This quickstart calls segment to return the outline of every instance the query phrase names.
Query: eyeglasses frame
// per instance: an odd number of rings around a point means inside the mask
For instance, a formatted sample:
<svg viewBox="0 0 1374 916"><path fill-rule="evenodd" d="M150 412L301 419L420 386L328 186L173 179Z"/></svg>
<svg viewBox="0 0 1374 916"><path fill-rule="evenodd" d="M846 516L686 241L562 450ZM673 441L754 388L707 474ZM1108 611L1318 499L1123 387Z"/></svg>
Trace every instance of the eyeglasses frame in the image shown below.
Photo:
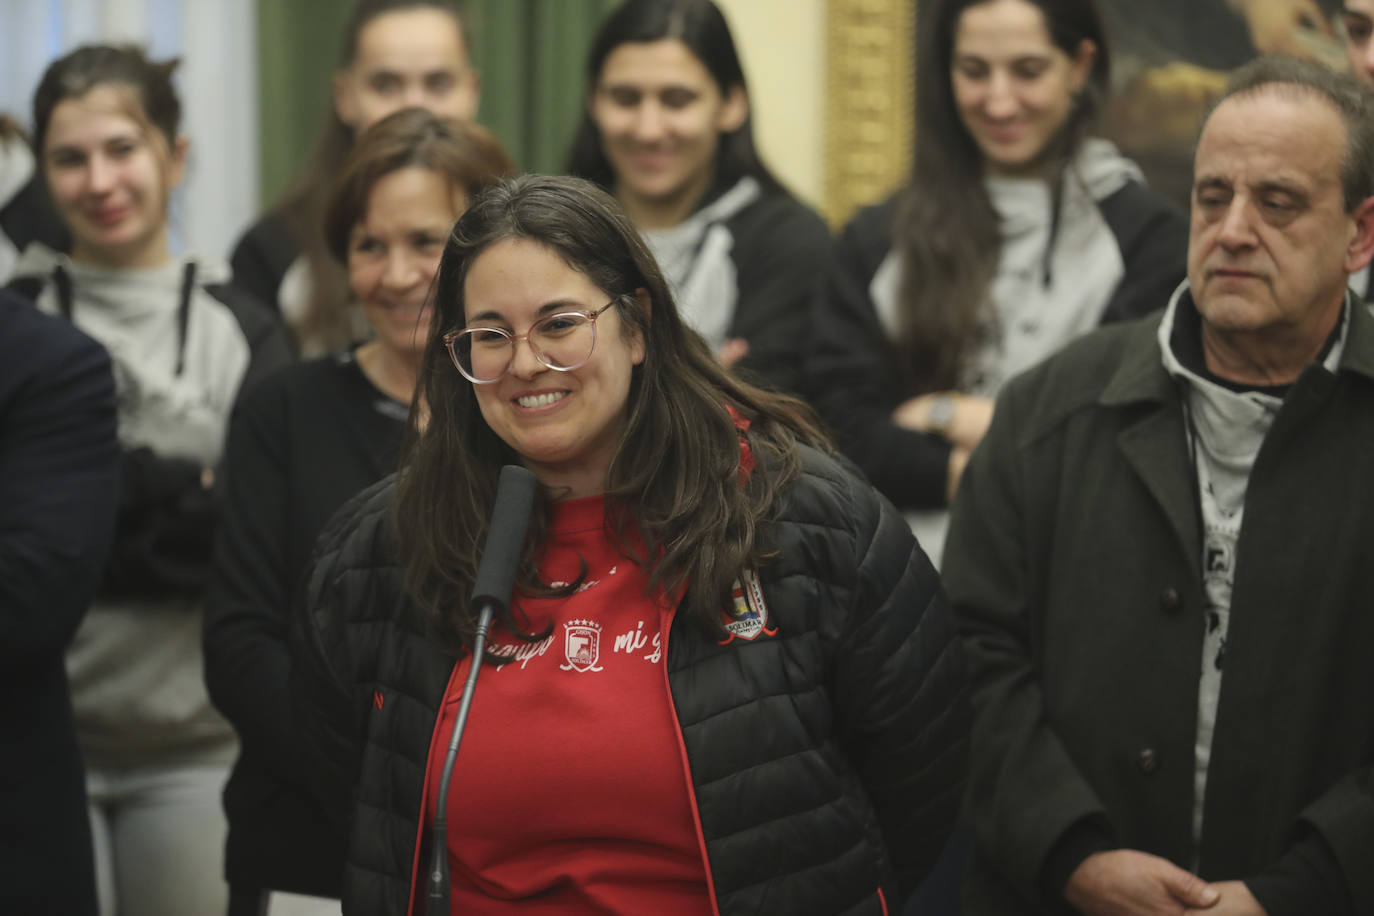
<svg viewBox="0 0 1374 916"><path fill-rule="evenodd" d="M524 340L535 358L542 366L553 371L574 371L587 363L595 351L597 319L605 312L622 300L624 296L616 296L598 309L569 309L549 314L533 323L530 330L523 334L514 334L501 328L480 325L453 329L444 333L441 338L453 364L464 378L476 385L485 385L497 383L508 374L515 359L515 347L519 341ZM592 344L585 359L575 365L563 367L550 365L539 350L528 340L533 327L555 318L569 315L579 315L589 320L592 330ZM457 339L463 334L478 330L495 332L510 339L512 348L511 357L503 372L494 379L482 380L474 378L464 370L459 360L454 346Z"/></svg>

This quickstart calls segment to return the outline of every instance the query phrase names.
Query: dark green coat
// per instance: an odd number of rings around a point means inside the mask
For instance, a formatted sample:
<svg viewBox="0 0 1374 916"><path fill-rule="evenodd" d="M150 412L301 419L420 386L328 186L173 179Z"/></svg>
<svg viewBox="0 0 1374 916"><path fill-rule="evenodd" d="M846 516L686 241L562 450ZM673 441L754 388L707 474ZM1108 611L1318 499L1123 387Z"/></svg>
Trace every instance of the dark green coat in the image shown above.
<svg viewBox="0 0 1374 916"><path fill-rule="evenodd" d="M945 578L973 669L976 714L968 805L978 844L967 894L968 914L1034 912L1047 857L1071 824L1096 823L1119 844L1191 866L1195 730L1204 620L1198 512L1177 383L1162 367L1155 316L1094 333L1010 384L1000 399L991 428L962 481L946 549ZM1338 372L1311 365L1292 386L1252 468L1239 544L1224 676L1213 744L1198 872L1207 880L1266 877L1250 885L1277 916L1277 902L1307 896L1296 860L1312 861L1343 880L1358 913L1374 909L1374 535L1374 319L1356 307ZM1339 879L1325 891L1342 897Z"/></svg>

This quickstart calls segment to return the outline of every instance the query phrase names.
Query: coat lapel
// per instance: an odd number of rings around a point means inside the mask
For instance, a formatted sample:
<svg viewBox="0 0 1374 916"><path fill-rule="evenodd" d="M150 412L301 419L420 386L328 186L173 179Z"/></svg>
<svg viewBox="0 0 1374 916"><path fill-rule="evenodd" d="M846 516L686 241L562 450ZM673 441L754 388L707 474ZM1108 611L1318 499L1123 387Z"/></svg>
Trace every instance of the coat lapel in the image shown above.
<svg viewBox="0 0 1374 916"><path fill-rule="evenodd" d="M1200 575L1201 535L1199 529L1194 473L1189 463L1179 391L1163 366L1156 338L1157 323L1149 322L1136 327L1137 336L1127 350L1121 366L1103 391L1099 401L1104 406L1133 415L1133 419L1126 419L1116 441L1126 461L1145 486L1167 519L1191 567Z"/></svg>

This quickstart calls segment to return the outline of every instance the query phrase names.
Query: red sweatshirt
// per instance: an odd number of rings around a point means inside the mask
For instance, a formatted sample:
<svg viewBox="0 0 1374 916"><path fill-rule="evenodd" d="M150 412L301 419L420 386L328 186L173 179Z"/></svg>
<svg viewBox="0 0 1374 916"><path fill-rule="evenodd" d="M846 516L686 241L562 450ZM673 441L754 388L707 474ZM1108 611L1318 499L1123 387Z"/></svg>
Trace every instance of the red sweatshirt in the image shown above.
<svg viewBox="0 0 1374 916"><path fill-rule="evenodd" d="M528 644L493 626L491 649L511 659L506 665L482 667L451 785L448 806L448 839L453 913L551 913L588 912L702 914L713 912L688 769L668 686L664 660L673 602L648 598L646 572L615 552L605 532L602 497L556 503L540 568L546 583L574 582L584 560L587 572L578 593L562 599L517 599L536 632L552 623L549 637ZM425 803L431 811L470 658L463 659L452 676L430 751Z"/></svg>

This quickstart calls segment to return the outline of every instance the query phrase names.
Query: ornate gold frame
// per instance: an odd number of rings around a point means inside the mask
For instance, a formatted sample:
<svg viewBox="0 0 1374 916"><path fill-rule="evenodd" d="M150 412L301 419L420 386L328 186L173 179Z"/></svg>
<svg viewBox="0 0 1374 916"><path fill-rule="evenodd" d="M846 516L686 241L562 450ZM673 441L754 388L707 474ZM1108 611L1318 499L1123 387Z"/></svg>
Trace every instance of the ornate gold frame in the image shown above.
<svg viewBox="0 0 1374 916"><path fill-rule="evenodd" d="M857 207L880 200L907 179L912 152L914 96L914 52L915 0L827 0L824 196L825 217L834 228L843 224Z"/></svg>

